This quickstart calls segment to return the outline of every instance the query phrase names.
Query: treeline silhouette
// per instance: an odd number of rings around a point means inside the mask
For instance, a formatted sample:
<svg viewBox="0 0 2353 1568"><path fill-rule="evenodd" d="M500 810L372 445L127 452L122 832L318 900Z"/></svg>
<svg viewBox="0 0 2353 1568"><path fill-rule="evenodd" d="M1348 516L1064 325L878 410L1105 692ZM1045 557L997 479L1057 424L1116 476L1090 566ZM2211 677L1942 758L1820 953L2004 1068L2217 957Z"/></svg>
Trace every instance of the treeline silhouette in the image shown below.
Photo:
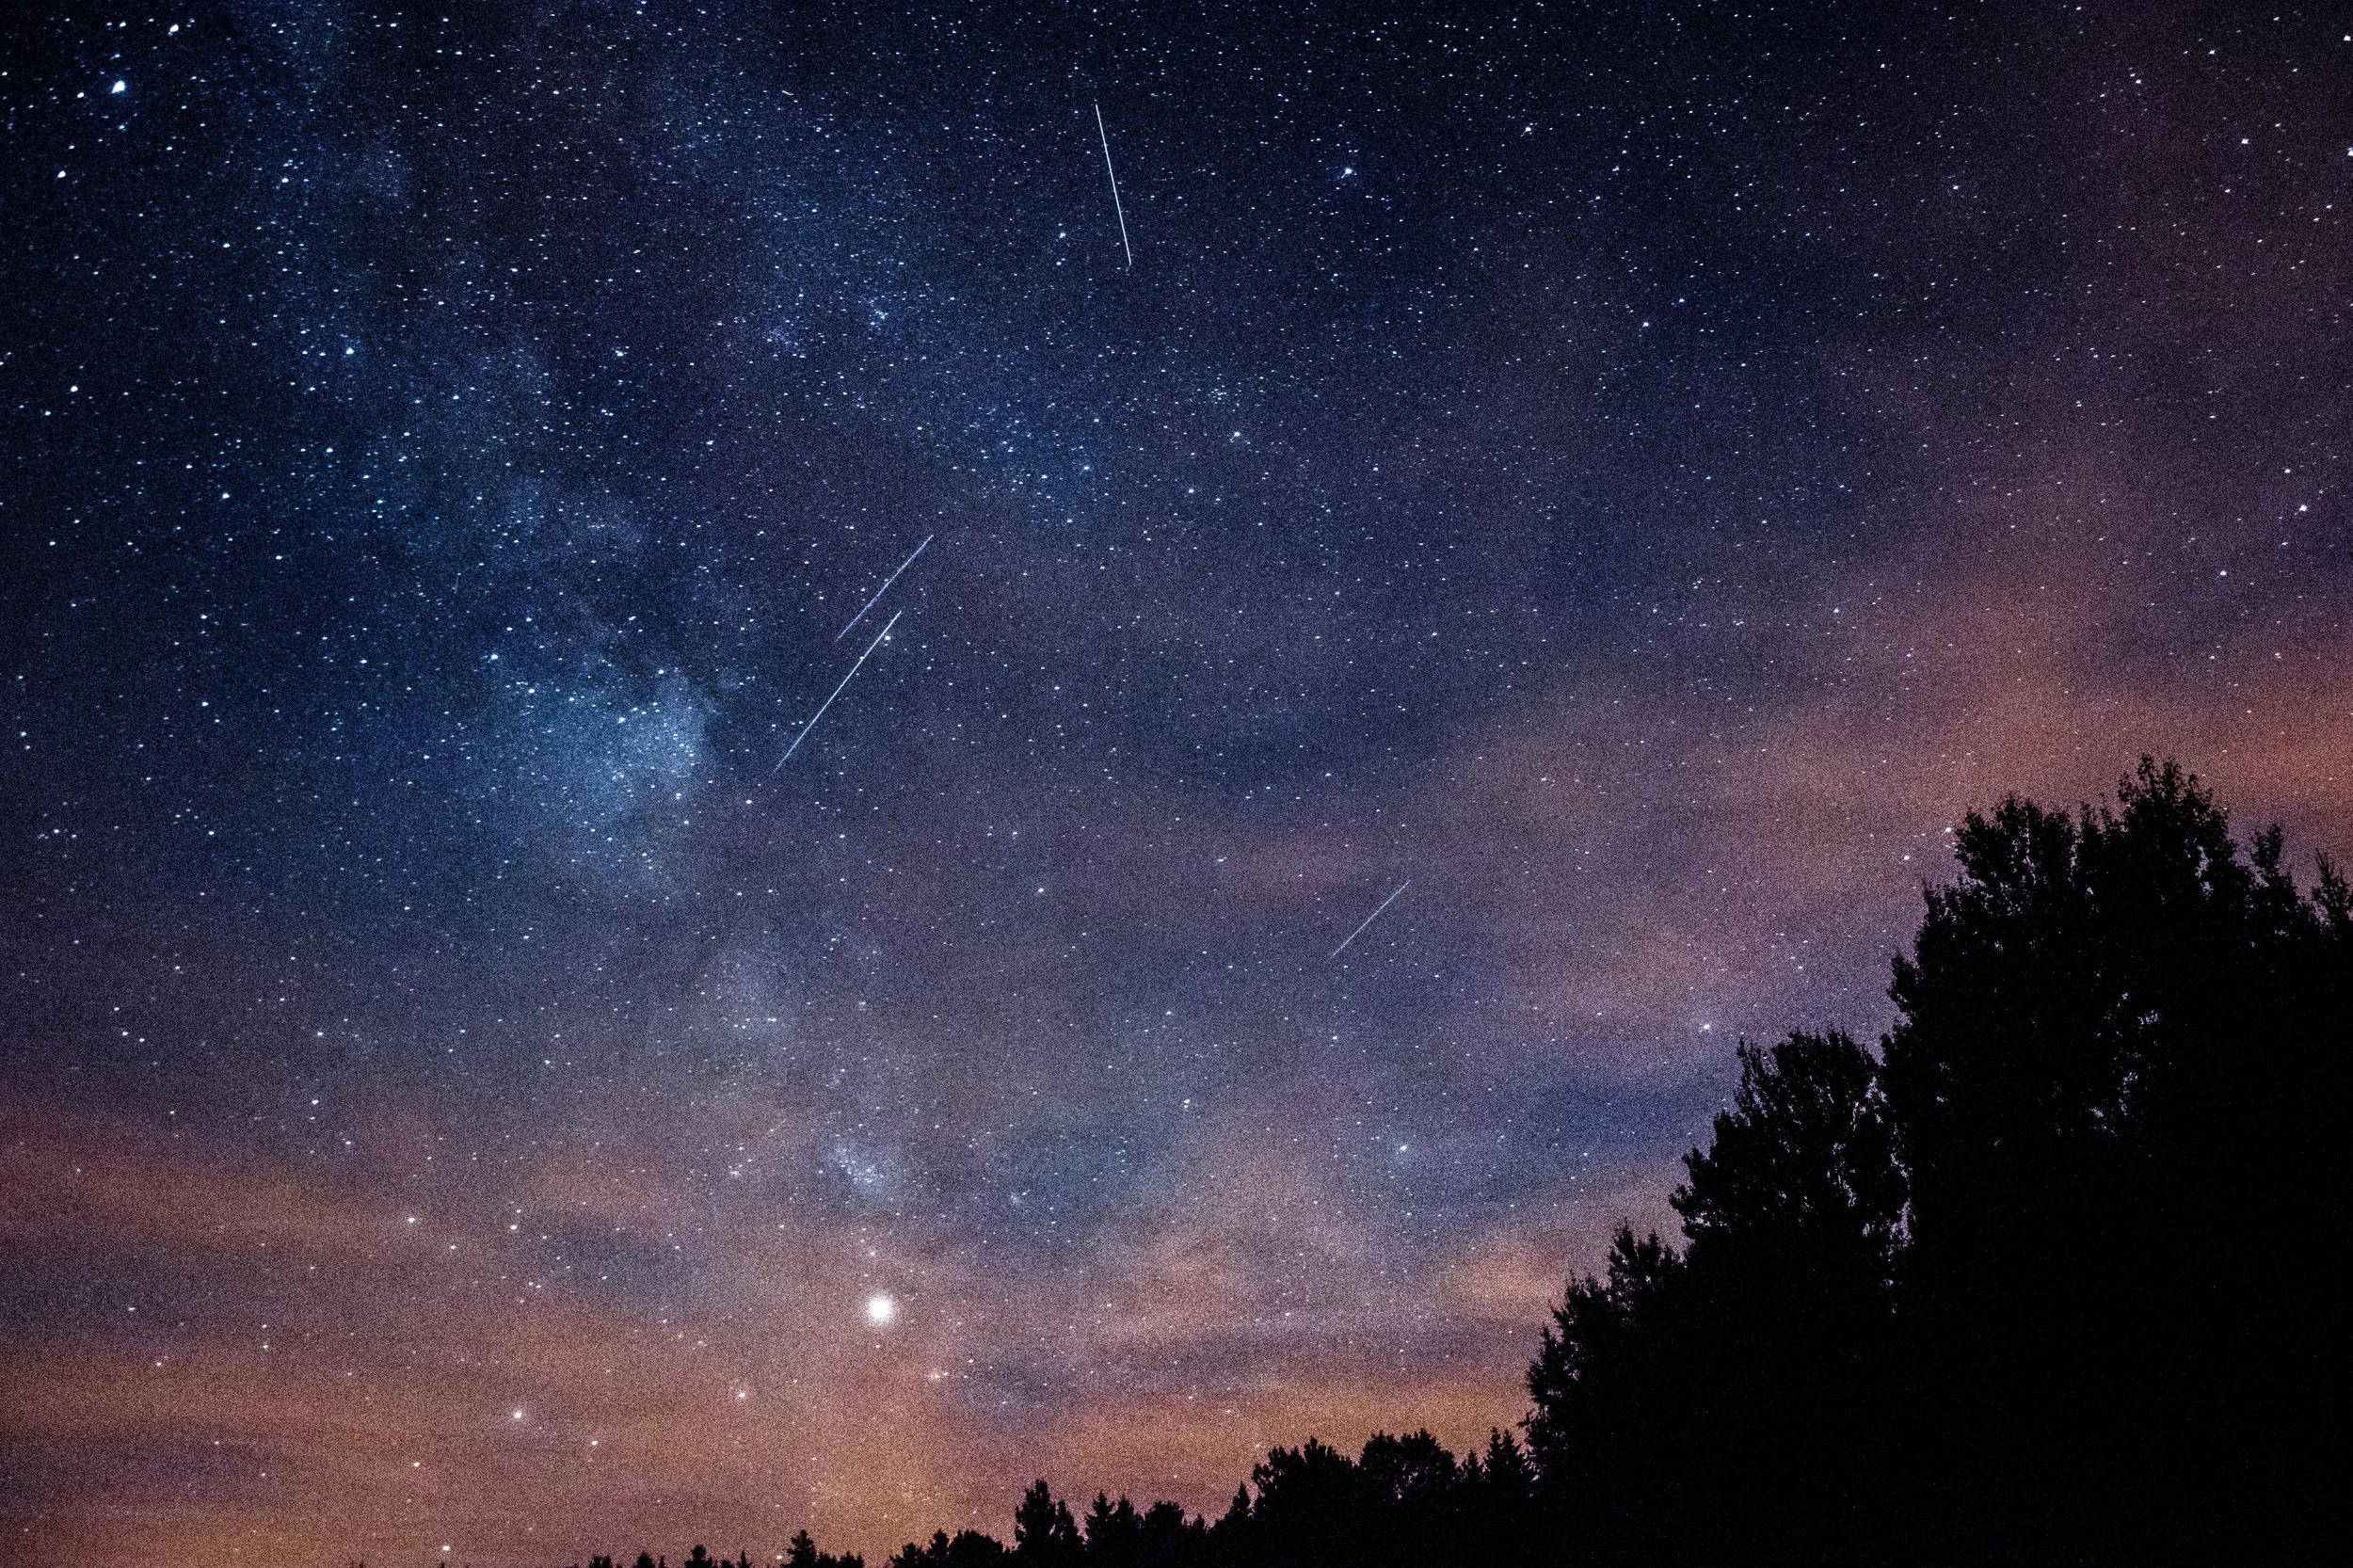
<svg viewBox="0 0 2353 1568"><path fill-rule="evenodd" d="M1461 1463L1426 1433L1374 1437L1354 1460L1316 1441L1270 1453L1217 1520L1098 1496L1082 1522L1039 1480L1020 1501L1011 1547L973 1530L906 1545L891 1567L1225 1568L1455 1564L1670 1568L1724 1565L2283 1563L2339 1551L2342 1484L2333 1435L2344 1423L2345 1091L2353 1045L2353 892L2324 858L2309 895L2285 869L2277 828L2238 847L2212 797L2175 766L2144 760L2113 806L2067 814L2013 798L1956 830L1959 880L1932 890L1912 952L1893 964L1897 1022L1874 1052L1834 1031L1739 1047L1740 1084L1672 1197L1683 1244L1619 1230L1603 1276L1572 1283L1529 1370L1525 1442L1501 1432ZM805 1533L793 1542L794 1568L864 1568L818 1554Z"/></svg>

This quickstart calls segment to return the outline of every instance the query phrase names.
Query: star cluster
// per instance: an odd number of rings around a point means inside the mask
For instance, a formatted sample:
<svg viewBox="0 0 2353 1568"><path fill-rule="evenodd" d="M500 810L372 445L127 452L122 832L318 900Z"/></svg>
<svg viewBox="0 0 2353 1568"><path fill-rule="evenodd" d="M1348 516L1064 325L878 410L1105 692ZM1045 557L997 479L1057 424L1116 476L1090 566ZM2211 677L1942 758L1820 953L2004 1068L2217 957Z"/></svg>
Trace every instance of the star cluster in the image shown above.
<svg viewBox="0 0 2353 1568"><path fill-rule="evenodd" d="M794 1528L871 1556L942 1526L1003 1530L1028 1480L1218 1506L1267 1445L1427 1425L1458 1447L1514 1419L1542 1313L1623 1216L1647 1225L1731 1082L1737 1037L1886 1022L1885 975L1961 813L2005 792L2096 797L2144 750L2174 754L2295 843L2353 848L2353 563L2345 494L2353 411L2353 37L2317 11L2120 7L1251 8L703 7L612 4L426 10L260 5L18 19L0 37L7 223L0 236L0 673L8 695L0 963L2 1556L120 1560L574 1560L594 1551L777 1548Z"/></svg>

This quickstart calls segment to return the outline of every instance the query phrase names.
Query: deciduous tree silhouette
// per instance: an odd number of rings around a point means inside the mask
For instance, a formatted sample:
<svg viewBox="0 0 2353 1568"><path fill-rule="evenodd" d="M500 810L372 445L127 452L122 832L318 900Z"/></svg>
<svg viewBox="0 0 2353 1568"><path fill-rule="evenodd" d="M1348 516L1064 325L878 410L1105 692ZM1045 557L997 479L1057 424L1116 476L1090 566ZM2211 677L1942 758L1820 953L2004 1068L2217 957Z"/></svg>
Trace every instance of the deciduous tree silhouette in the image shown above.
<svg viewBox="0 0 2353 1568"><path fill-rule="evenodd" d="M2333 1152L2348 1044L2348 928L2345 885L2325 868L2314 898L2297 890L2274 829L2240 858L2222 811L2176 766L2145 760L2113 810L2086 808L2077 820L2013 799L1960 830L1961 881L1932 893L1913 956L1897 960L1893 993L1902 1016L1886 1047L1888 1097L1912 1190L1906 1289L1923 1395L1940 1413L1915 1463L1941 1532L1964 1551L2134 1561L2285 1551L2315 1528L2313 1456L2332 1380L2313 1238L2344 1235L2343 1182Z"/></svg>
<svg viewBox="0 0 2353 1568"><path fill-rule="evenodd" d="M1574 1281L1545 1331L1528 1380L1533 1406L1526 1426L1557 1551L1569 1547L1609 1562L1679 1561L1690 1503L1679 1496L1685 1476L1687 1353L1681 1257L1653 1234L1640 1240L1621 1225L1608 1256L1605 1277Z"/></svg>
<svg viewBox="0 0 2353 1568"><path fill-rule="evenodd" d="M1572 1283L1529 1369L1526 1448L1502 1432L1461 1464L1427 1432L1373 1436L1355 1460L1316 1439L1270 1451L1215 1525L1098 1492L1082 1529L1041 1479L1019 1500L1012 1555L1022 1568L1536 1568L2315 1562L2335 1544L2333 1445L2345 1400L2338 1286L2347 1236L2340 1127L2353 1048L2353 890L2324 863L2309 895L2286 871L2276 829L2240 852L2212 798L2175 767L2145 761L2110 808L2061 813L2012 799L1958 831L1959 879L1930 892L1916 943L1894 964L1897 1023L1876 1055L1843 1034L1795 1032L1769 1048L1740 1046L1738 1088L1672 1196L1685 1245L1619 1228L1601 1276ZM902 1549L889 1568L1005 1568L1006 1547L970 1529ZM791 1568L863 1568L819 1552L805 1530L791 1541Z"/></svg>
<svg viewBox="0 0 2353 1568"><path fill-rule="evenodd" d="M1689 1237L1679 1327L1690 1416L1684 1462L1715 1477L1706 1509L1688 1515L1699 1545L1750 1562L1859 1563L1879 1556L1894 1299L1905 1191L1874 1059L1844 1034L1793 1033L1769 1050L1740 1047L1741 1077L1733 1108L1715 1117L1711 1149L1687 1156L1688 1181L1670 1197Z"/></svg>
<svg viewBox="0 0 2353 1568"><path fill-rule="evenodd" d="M2241 855L2212 799L2180 769L2145 760L2110 808L2070 816L2013 799L1960 829L1958 882L1933 890L1913 952L1894 966L1898 1021L1877 1060L1843 1036L1794 1034L1768 1052L1743 1047L1740 1090L1674 1196L1689 1251L1620 1232L1605 1278L1573 1284L1530 1370L1530 1437L1557 1551L1586 1562L2126 1562L2296 1560L2320 1540L2328 1480L2317 1468L2345 1391L2324 1247L2341 1256L2345 1211L2334 1144L2353 1043L2353 894L2325 863L2309 898L2286 872L2276 829Z"/></svg>

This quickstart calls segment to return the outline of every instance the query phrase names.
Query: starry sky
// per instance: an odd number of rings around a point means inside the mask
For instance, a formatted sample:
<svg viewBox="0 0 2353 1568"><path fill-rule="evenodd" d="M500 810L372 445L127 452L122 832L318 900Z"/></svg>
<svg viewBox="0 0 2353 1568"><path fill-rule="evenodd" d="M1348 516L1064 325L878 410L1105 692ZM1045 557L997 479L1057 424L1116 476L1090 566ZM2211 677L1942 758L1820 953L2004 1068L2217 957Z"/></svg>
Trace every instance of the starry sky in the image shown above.
<svg viewBox="0 0 2353 1568"><path fill-rule="evenodd" d="M2249 825L2353 854L2353 38L2333 8L2133 5L1289 7L246 6L160 12L98 3L0 24L0 1560L551 1563L644 1547L888 1549L942 1525L1004 1533L1029 1479L1219 1508L1266 1445L1427 1426L1457 1448L1515 1419L1542 1314L1622 1218L1651 1225L1752 1037L1887 1024L1886 975L1961 813L2016 789L2062 805L2104 794L2144 750L2180 757Z"/></svg>

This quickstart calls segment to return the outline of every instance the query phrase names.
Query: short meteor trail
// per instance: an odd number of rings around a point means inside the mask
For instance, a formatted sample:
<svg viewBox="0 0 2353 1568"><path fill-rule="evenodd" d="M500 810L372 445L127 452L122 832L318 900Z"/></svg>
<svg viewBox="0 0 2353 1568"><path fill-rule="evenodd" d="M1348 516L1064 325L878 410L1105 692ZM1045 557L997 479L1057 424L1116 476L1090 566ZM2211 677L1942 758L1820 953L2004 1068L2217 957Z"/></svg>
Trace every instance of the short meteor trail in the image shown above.
<svg viewBox="0 0 2353 1568"><path fill-rule="evenodd" d="M883 629L854 664L843 679L801 729L771 772L771 779L790 759L807 735L854 677L866 660L888 636L904 611L896 612Z"/></svg>
<svg viewBox="0 0 2353 1568"><path fill-rule="evenodd" d="M877 591L837 634L837 643L877 603L896 579L923 551L936 536L928 536L890 575Z"/></svg>
<svg viewBox="0 0 2353 1568"><path fill-rule="evenodd" d="M1329 955L1329 959L1335 959L1397 899L1410 885L1410 878L1387 896Z"/></svg>
<svg viewBox="0 0 2353 1568"><path fill-rule="evenodd" d="M1098 103L1094 104L1098 125L1098 135L1101 139L1114 206L1128 267L1132 270L1133 257L1124 221L1124 212L1117 189L1115 172L1112 167L1107 134Z"/></svg>

